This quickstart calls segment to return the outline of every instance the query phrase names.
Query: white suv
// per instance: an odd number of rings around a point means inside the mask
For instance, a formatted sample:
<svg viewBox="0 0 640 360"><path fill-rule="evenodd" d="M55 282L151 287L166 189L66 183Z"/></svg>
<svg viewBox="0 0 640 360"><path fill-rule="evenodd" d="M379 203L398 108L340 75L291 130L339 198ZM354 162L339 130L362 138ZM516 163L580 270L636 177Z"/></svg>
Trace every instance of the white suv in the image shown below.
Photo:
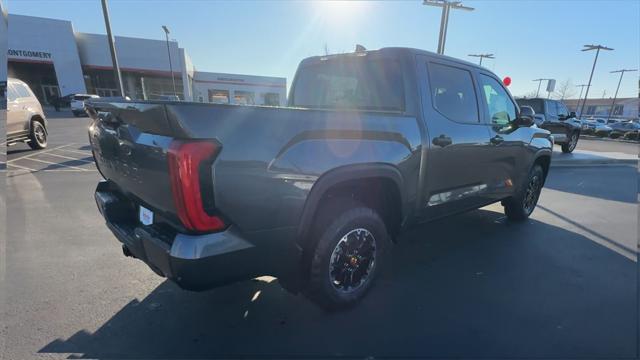
<svg viewBox="0 0 640 360"><path fill-rule="evenodd" d="M17 79L9 78L7 84L7 121L6 126L7 140L7 144L10 145L20 142L26 142L33 149L44 149L47 145L47 122L40 103L27 84L22 81Z"/></svg>
<svg viewBox="0 0 640 360"><path fill-rule="evenodd" d="M86 115L84 104L84 100L91 98L99 98L99 95L87 94L75 94L71 96L71 100L70 105L73 115L77 117L82 115Z"/></svg>

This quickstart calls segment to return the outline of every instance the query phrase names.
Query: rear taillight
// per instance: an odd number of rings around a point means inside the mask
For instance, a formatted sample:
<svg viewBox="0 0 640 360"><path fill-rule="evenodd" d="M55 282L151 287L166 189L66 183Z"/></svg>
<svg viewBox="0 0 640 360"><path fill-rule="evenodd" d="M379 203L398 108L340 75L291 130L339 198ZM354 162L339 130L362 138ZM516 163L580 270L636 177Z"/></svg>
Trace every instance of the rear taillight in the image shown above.
<svg viewBox="0 0 640 360"><path fill-rule="evenodd" d="M175 140L171 143L168 153L168 158L172 192L179 219L188 231L209 232L222 230L226 226L220 217L207 213L203 203L203 190L201 182L201 170L210 174L211 170L210 166L220 150L220 145L212 141L181 141ZM204 186L211 186L211 183Z"/></svg>

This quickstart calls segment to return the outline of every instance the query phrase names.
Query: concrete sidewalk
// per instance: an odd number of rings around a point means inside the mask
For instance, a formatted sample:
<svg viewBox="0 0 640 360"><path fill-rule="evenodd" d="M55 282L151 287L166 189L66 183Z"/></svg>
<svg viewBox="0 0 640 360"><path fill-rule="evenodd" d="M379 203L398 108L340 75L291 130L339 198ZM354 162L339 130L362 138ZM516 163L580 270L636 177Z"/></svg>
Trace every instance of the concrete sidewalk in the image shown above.
<svg viewBox="0 0 640 360"><path fill-rule="evenodd" d="M638 155L634 155L620 152L599 152L583 150L576 150L572 153L566 154L554 149L551 165L552 167L571 166L607 165L638 165Z"/></svg>

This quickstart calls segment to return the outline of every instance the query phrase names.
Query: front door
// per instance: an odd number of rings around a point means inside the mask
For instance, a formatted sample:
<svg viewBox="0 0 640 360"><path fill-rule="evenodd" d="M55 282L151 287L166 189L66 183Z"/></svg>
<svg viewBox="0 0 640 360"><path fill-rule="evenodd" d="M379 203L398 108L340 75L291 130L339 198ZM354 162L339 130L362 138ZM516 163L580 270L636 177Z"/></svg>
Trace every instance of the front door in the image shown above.
<svg viewBox="0 0 640 360"><path fill-rule="evenodd" d="M424 197L422 201L423 216L428 220L456 212L477 207L488 202L486 191L487 187L487 162L489 158L489 131L481 119L473 69L461 64L427 56L418 56L418 71L422 96L423 114L428 132L429 142L426 171L422 184Z"/></svg>
<svg viewBox="0 0 640 360"><path fill-rule="evenodd" d="M516 127L512 123L518 114L516 104L500 80L487 73L478 73L478 82L480 86L482 116L490 132L490 146L491 166L487 168L489 176L488 187L488 192L496 201L511 195L524 176L528 174L529 169L523 167L531 164L521 159L527 159L526 147L531 136L531 128Z"/></svg>

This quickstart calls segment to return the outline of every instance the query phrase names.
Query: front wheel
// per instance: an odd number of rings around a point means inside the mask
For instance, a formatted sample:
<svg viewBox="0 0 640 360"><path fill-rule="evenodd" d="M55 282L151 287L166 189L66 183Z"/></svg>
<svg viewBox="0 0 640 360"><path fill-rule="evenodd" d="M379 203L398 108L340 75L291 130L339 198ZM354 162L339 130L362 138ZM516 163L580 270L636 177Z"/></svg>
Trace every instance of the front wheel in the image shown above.
<svg viewBox="0 0 640 360"><path fill-rule="evenodd" d="M29 145L32 149L37 150L46 148L47 144L47 134L46 130L44 126L40 121L34 120L32 122Z"/></svg>
<svg viewBox="0 0 640 360"><path fill-rule="evenodd" d="M523 221L527 219L536 207L544 182L544 173L542 167L539 165L534 165L530 172L525 184L524 187L511 197L503 201L503 205L505 210L505 214L509 220L516 221Z"/></svg>
<svg viewBox="0 0 640 360"><path fill-rule="evenodd" d="M563 154L564 153L571 153L576 147L578 142L579 136L580 135L576 132L575 132L570 135L569 140L566 144L562 144L561 146Z"/></svg>
<svg viewBox="0 0 640 360"><path fill-rule="evenodd" d="M355 204L355 206L339 209L335 208L320 215L329 221L319 221L324 226L316 227L317 244L311 259L308 291L305 293L310 299L322 307L331 310L348 307L359 301L369 289L380 270L386 256L389 237L384 223L376 211L363 205Z"/></svg>

